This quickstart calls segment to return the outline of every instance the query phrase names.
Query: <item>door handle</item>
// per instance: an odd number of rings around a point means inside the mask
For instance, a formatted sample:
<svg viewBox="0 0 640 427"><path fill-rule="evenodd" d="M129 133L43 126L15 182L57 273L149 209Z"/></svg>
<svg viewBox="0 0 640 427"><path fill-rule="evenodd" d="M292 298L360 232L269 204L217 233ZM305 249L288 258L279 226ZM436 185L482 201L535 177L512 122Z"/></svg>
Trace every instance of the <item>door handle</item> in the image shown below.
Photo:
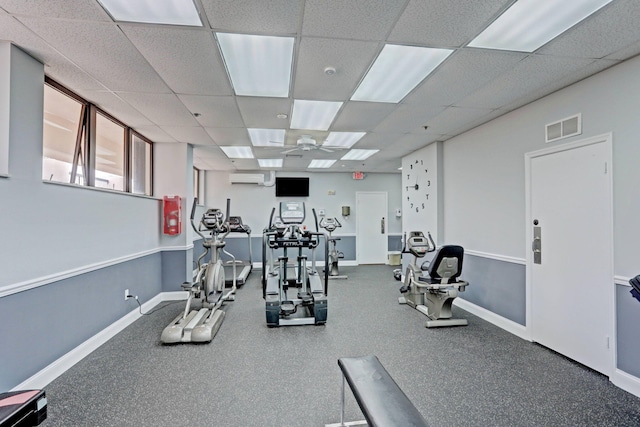
<svg viewBox="0 0 640 427"><path fill-rule="evenodd" d="M382 217L381 222L381 234L384 234L385 232L385 219L386 218Z"/></svg>
<svg viewBox="0 0 640 427"><path fill-rule="evenodd" d="M542 250L541 252L542 247L541 242L541 227L536 225L533 229L533 239L531 247L533 254L533 260L535 264L541 264L541 256Z"/></svg>

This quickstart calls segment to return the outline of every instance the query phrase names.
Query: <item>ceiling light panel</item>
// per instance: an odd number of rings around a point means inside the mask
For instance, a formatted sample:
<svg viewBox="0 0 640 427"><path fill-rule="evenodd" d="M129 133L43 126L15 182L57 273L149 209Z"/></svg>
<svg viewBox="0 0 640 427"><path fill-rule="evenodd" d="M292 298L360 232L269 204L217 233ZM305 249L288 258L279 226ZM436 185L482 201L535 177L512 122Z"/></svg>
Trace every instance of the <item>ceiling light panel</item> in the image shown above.
<svg viewBox="0 0 640 427"><path fill-rule="evenodd" d="M528 52L534 51L612 1L613 0L587 0L577 1L555 0L520 0L515 3L473 40L467 45L473 47Z"/></svg>
<svg viewBox="0 0 640 427"><path fill-rule="evenodd" d="M247 146L226 146L220 147L228 158L234 158L243 159L254 158L254 156L251 147Z"/></svg>
<svg viewBox="0 0 640 427"><path fill-rule="evenodd" d="M336 115L342 106L342 102L319 101L299 100L294 100L294 105L290 128L294 129L317 130L324 131L328 130Z"/></svg>
<svg viewBox="0 0 640 427"><path fill-rule="evenodd" d="M363 80L350 100L359 101L398 103L421 82L441 63L453 52L452 50L387 44L382 50Z"/></svg>
<svg viewBox="0 0 640 427"><path fill-rule="evenodd" d="M194 4L193 0L171 0L159 1L145 0L141 1L121 0L98 0L105 10L112 16L115 21L119 21L160 24L195 26L202 26L198 12Z"/></svg>
<svg viewBox="0 0 640 427"><path fill-rule="evenodd" d="M252 145L258 147L281 147L284 145L285 135L285 129L269 129L253 128L249 128L248 130Z"/></svg>
<svg viewBox="0 0 640 427"><path fill-rule="evenodd" d="M347 152L340 160L364 160L377 153L380 150L374 149L376 150L358 149L354 149Z"/></svg>
<svg viewBox="0 0 640 427"><path fill-rule="evenodd" d="M330 160L324 159L326 160L317 159L313 159L308 166L308 168L329 168L337 161L335 160Z"/></svg>
<svg viewBox="0 0 640 427"><path fill-rule="evenodd" d="M367 132L331 132L328 136L326 140L323 144L323 146L332 147L340 147L349 148L361 139Z"/></svg>
<svg viewBox="0 0 640 427"><path fill-rule="evenodd" d="M245 96L288 97L291 77L294 42L294 37L279 37L224 33L215 33L236 95Z"/></svg>
<svg viewBox="0 0 640 427"><path fill-rule="evenodd" d="M263 168L281 168L283 165L283 159L258 159L259 166Z"/></svg>

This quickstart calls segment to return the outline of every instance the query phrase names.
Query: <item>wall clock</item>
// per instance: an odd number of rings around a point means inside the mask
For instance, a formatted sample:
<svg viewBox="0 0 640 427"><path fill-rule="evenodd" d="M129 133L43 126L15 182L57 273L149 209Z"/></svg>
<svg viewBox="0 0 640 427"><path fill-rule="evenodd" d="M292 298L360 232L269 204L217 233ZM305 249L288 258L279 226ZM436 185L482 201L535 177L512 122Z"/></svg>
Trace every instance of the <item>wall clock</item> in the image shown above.
<svg viewBox="0 0 640 427"><path fill-rule="evenodd" d="M427 167L422 159L416 159L409 162L409 169L405 173L405 187L409 209L417 213L424 210L428 206L429 202L430 193L432 189L432 178L430 168Z"/></svg>

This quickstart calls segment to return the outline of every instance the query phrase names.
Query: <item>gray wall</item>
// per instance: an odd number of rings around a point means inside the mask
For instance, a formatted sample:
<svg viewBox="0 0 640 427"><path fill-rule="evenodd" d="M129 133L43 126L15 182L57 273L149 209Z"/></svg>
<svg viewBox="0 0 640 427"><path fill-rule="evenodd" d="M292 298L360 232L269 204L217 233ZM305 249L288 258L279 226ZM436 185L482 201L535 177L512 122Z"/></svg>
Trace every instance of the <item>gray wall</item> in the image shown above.
<svg viewBox="0 0 640 427"><path fill-rule="evenodd" d="M509 271L499 271L490 259L469 259L465 266L465 275L472 274L471 285L464 297L521 324L526 306L522 302L522 272L518 262L524 263L528 246L525 241L525 153L545 148L544 130L546 124L580 113L582 113L583 134L552 143L558 145L612 132L613 136L614 274L621 282L640 273L638 242L640 238L640 177L637 166L640 155L640 122L637 118L640 112L640 56L628 61L516 110L445 142L444 147L444 241L461 244L466 250L491 256L519 260ZM630 373L639 371L635 367L640 348L640 341L623 326L617 337L618 367ZM628 306L630 297L618 288L617 325L637 324L637 312L640 308ZM611 292L616 288L612 277Z"/></svg>

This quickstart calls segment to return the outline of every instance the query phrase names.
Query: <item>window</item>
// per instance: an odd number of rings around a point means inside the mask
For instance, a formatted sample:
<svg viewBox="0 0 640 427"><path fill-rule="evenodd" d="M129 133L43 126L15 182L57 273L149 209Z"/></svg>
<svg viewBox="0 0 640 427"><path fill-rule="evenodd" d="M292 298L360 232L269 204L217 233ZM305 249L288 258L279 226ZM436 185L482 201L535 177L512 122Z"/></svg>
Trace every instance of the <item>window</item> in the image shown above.
<svg viewBox="0 0 640 427"><path fill-rule="evenodd" d="M194 167L193 170L193 191L194 197L198 198L198 205L205 205L204 194L204 187L202 184L201 186L204 175L198 168Z"/></svg>
<svg viewBox="0 0 640 427"><path fill-rule="evenodd" d="M86 105L50 85L45 85L44 92L43 154L43 180L73 183L84 185L83 178L86 174L84 168L84 159L81 142L84 138L84 120Z"/></svg>
<svg viewBox="0 0 640 427"><path fill-rule="evenodd" d="M43 180L70 183L152 196L152 143L116 119L47 78L44 93L43 174Z"/></svg>
<svg viewBox="0 0 640 427"><path fill-rule="evenodd" d="M96 118L95 155L95 187L106 188L121 191L125 191L124 184L125 173L124 162L125 128L109 119L102 114L97 113Z"/></svg>
<svg viewBox="0 0 640 427"><path fill-rule="evenodd" d="M153 195L152 194L152 144L133 132L132 137L130 159L131 157L131 192L137 194Z"/></svg>

